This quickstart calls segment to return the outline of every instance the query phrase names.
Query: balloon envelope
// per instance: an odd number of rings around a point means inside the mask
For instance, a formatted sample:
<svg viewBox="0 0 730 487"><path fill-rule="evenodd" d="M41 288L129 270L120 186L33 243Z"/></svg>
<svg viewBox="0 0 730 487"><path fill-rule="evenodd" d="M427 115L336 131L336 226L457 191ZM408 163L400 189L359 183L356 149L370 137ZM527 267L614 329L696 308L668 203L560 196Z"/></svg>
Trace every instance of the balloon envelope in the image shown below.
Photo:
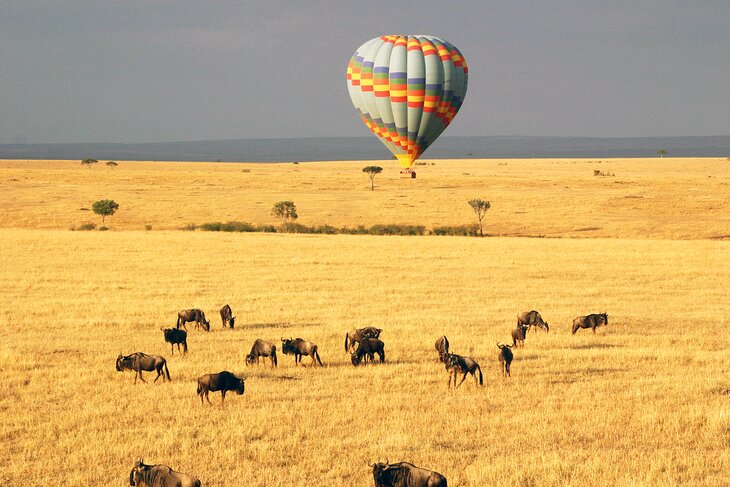
<svg viewBox="0 0 730 487"><path fill-rule="evenodd" d="M429 147L451 122L461 106L466 93L468 77L468 69L465 59L458 49L446 41L430 35L387 35L372 39L359 47L349 61L346 74L348 90L353 104L364 122L394 154L404 168L409 168L418 157Z"/></svg>

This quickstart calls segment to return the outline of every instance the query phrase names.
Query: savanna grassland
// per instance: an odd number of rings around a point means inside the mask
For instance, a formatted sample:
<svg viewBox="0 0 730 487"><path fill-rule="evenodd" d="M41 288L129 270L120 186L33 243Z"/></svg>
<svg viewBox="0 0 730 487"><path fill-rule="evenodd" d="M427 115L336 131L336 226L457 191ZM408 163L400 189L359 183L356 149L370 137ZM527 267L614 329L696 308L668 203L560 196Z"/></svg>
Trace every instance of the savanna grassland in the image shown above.
<svg viewBox="0 0 730 487"><path fill-rule="evenodd" d="M727 284L730 280L730 162L716 159L654 160L605 160L441 161L419 168L419 179L402 181L389 161L372 192L362 163L244 164L122 163L116 168L82 168L77 161L0 161L0 369L4 373L0 388L0 485L126 485L135 457L198 475L205 486L372 486L368 461L407 461L442 472L453 486L521 485L532 486L724 486L730 484L730 302ZM437 225L469 224L474 218L465 201L478 196L492 201L484 225L491 238L211 233L176 230L187 223L234 220L274 224L269 208L280 199L295 200L302 224L367 225L382 223ZM291 356L280 355L278 369L244 366L244 357L256 337L277 342L283 335L317 341L325 367L295 367ZM343 346L345 330L366 325L383 327L387 363L354 368ZM511 379L499 375L496 341L507 342L518 312L538 308L552 329L528 334L524 349L515 350ZM447 376L432 344L445 333L453 351L480 361L485 387L476 387L470 377L457 391L447 389ZM114 371L115 356L136 351L166 356L173 381L133 385L133 374ZM204 308L212 324L210 333L190 329L188 356L171 355L159 328L173 325L179 309ZM203 406L195 393L197 376L225 369L246 376L246 394ZM100 219L85 209L99 198L115 198L121 209L106 221L111 231L71 232L67 228ZM573 317L607 311L609 326L570 334ZM223 330L216 310L229 302L237 318L235 330ZM616 176L593 177L594 168Z"/></svg>

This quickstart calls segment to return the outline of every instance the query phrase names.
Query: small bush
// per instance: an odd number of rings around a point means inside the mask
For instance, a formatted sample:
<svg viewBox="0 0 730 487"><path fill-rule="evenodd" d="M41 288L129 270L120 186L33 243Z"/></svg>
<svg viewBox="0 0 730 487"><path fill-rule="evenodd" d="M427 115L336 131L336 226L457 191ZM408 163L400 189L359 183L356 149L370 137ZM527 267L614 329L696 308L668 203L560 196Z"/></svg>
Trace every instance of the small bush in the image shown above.
<svg viewBox="0 0 730 487"><path fill-rule="evenodd" d="M615 175L616 174L606 171L598 170L594 170L593 173L594 176L603 176L614 177Z"/></svg>
<svg viewBox="0 0 730 487"><path fill-rule="evenodd" d="M100 231L105 231L109 230L109 228L105 226L102 226L97 229Z"/></svg>
<svg viewBox="0 0 730 487"><path fill-rule="evenodd" d="M259 232L270 233L277 233L278 229L275 225L259 225L261 226L257 226L255 231Z"/></svg>
<svg viewBox="0 0 730 487"><path fill-rule="evenodd" d="M197 229L197 225L193 223L190 223L186 225L182 227L181 226L181 230L188 231L194 231Z"/></svg>
<svg viewBox="0 0 730 487"><path fill-rule="evenodd" d="M84 231L88 231L96 229L96 224L92 223L85 223L87 224L80 225L77 229L77 230Z"/></svg>
<svg viewBox="0 0 730 487"><path fill-rule="evenodd" d="M153 225L148 224L147 223L144 227L146 231L151 231L153 227L151 226Z"/></svg>
<svg viewBox="0 0 730 487"><path fill-rule="evenodd" d="M343 227L340 229L340 233L346 234L357 235L364 235L369 234L369 229L367 228L363 225L358 225L357 227L351 228L347 227Z"/></svg>
<svg viewBox="0 0 730 487"><path fill-rule="evenodd" d="M317 227L316 228L316 233L321 234L335 234L339 233L338 229L337 228L330 225L324 224L326 225L321 225Z"/></svg>
<svg viewBox="0 0 730 487"><path fill-rule="evenodd" d="M377 224L370 227L369 233L373 235L424 235L425 231L425 227L416 225L399 225L393 224L387 225Z"/></svg>
<svg viewBox="0 0 730 487"><path fill-rule="evenodd" d="M442 236L475 236L479 235L479 229L478 225L475 224L471 225L447 226L436 227L432 230L432 234Z"/></svg>
<svg viewBox="0 0 730 487"><path fill-rule="evenodd" d="M249 173L252 171L249 169L242 169L242 171L240 172L245 173Z"/></svg>

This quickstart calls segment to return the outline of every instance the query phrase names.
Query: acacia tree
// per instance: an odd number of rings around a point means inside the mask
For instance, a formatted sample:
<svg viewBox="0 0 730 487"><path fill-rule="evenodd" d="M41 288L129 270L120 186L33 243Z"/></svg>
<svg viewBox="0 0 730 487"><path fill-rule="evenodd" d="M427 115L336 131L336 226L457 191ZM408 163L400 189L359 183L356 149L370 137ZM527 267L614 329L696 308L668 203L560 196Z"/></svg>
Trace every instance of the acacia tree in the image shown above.
<svg viewBox="0 0 730 487"><path fill-rule="evenodd" d="M113 215L119 207L119 204L114 201L109 199L100 200L93 203L92 208L93 212L98 215L102 216L102 223L104 225L105 217Z"/></svg>
<svg viewBox="0 0 730 487"><path fill-rule="evenodd" d="M362 171L368 174L370 178L371 182L371 190L374 190L374 177L378 174L380 174L383 170L383 168L378 166L368 166L364 168L363 167Z"/></svg>
<svg viewBox="0 0 730 487"><path fill-rule="evenodd" d="M489 202L481 199L473 199L468 201L469 206L473 209L478 219L480 232L480 236L483 237L483 226L482 221L486 213L490 208L491 206Z"/></svg>
<svg viewBox="0 0 730 487"><path fill-rule="evenodd" d="M663 149L661 149L657 151L657 154L660 155L660 158L664 158L662 157L667 154L667 151Z"/></svg>
<svg viewBox="0 0 730 487"><path fill-rule="evenodd" d="M87 159L83 159L81 162L82 165L86 165L89 168L94 164L98 163L98 160L90 158L85 158Z"/></svg>
<svg viewBox="0 0 730 487"><path fill-rule="evenodd" d="M114 167L118 166L118 163L114 161L109 161L105 163L107 166L113 169Z"/></svg>
<svg viewBox="0 0 730 487"><path fill-rule="evenodd" d="M296 220L298 217L297 210L294 202L290 201L278 201L272 208L271 214L281 219L282 223L282 226L286 226L289 220Z"/></svg>

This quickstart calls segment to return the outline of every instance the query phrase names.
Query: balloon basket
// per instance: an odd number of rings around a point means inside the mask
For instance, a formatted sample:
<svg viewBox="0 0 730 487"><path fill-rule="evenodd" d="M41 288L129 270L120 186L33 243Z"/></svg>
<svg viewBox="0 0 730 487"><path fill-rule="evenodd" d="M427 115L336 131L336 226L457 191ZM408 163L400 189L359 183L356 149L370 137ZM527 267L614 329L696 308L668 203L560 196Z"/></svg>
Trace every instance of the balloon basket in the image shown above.
<svg viewBox="0 0 730 487"><path fill-rule="evenodd" d="M410 169L401 170L400 173L400 177L403 178L415 179L416 177L416 172L412 170L409 168Z"/></svg>

